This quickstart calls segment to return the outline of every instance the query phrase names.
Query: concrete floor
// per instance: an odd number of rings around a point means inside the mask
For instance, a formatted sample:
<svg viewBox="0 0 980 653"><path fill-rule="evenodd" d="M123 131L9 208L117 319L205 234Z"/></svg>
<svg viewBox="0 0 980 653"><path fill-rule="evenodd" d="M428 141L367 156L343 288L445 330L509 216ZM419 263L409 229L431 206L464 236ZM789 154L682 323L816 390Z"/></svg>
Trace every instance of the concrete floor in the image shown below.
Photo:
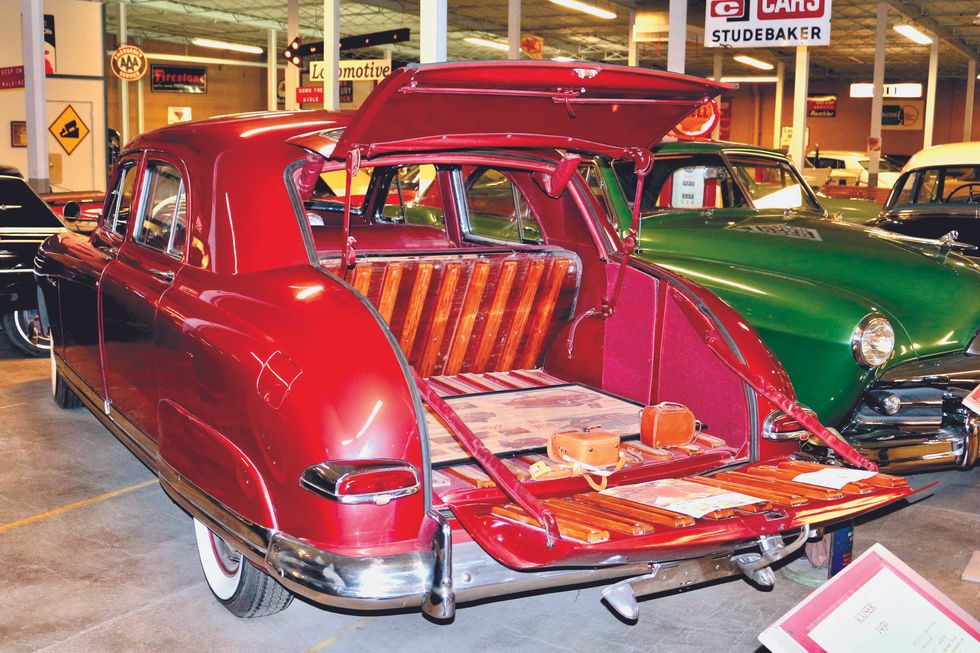
<svg viewBox="0 0 980 653"><path fill-rule="evenodd" d="M551 592L461 607L452 625L435 625L415 611L380 615L338 614L296 600L284 613L256 620L238 620L212 599L198 564L191 520L166 497L152 475L85 410L61 411L50 398L47 360L21 358L4 343L0 345L0 651L263 651L512 651L750 652L760 650L756 636L812 590L779 577L775 589L763 593L739 579L643 601L638 623L626 626L599 603L600 587ZM980 546L980 470L915 476L914 486L939 481L929 496L860 524L855 533L855 554L880 541L973 615L980 615L980 585L959 580L972 551Z"/></svg>

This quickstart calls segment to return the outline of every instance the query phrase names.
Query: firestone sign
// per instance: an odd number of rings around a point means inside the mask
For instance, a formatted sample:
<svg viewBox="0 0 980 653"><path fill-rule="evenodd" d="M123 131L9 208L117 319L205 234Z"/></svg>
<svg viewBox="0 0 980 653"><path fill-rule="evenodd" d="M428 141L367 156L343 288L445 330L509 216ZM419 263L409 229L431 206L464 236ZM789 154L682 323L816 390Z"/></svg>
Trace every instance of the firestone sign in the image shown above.
<svg viewBox="0 0 980 653"><path fill-rule="evenodd" d="M708 0L705 15L705 46L710 47L759 47L814 46L830 44L831 13L832 0Z"/></svg>

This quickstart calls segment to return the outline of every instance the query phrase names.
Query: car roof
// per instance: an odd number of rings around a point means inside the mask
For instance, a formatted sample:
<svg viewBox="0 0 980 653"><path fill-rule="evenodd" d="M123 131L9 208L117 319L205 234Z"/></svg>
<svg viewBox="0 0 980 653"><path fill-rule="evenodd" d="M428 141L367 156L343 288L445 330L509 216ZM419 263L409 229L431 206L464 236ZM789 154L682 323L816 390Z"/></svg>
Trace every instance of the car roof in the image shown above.
<svg viewBox="0 0 980 653"><path fill-rule="evenodd" d="M980 141L973 141L938 145L926 148L913 155L903 168L903 172L908 170L927 167L957 165L980 165Z"/></svg>
<svg viewBox="0 0 980 653"><path fill-rule="evenodd" d="M696 140L678 140L672 141L664 140L654 149L655 153L662 154L685 153L714 153L735 151L755 153L769 155L775 155L785 158L787 153L781 151L747 144L724 141Z"/></svg>

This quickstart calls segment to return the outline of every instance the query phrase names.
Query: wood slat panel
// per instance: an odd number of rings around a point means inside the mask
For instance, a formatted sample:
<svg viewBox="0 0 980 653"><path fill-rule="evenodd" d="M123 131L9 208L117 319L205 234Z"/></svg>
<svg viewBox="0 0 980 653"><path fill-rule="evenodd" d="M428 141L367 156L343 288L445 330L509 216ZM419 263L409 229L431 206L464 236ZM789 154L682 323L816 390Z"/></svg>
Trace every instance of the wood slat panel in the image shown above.
<svg viewBox="0 0 980 653"><path fill-rule="evenodd" d="M564 499L551 499L544 502L559 518L564 516L584 522L598 528L602 528L630 535L642 535L654 532L654 525L648 522L631 518L580 503Z"/></svg>
<svg viewBox="0 0 980 653"><path fill-rule="evenodd" d="M542 346L550 324L560 291L569 267L570 261L566 259L556 259L552 266L546 284L544 293L537 303L534 314L529 327L529 339L516 366L523 368L530 368L536 364L540 355Z"/></svg>
<svg viewBox="0 0 980 653"><path fill-rule="evenodd" d="M421 315L433 272L433 263L419 263L416 276L409 298L409 303L399 343L406 357L411 358Z"/></svg>
<svg viewBox="0 0 980 653"><path fill-rule="evenodd" d="M385 322L390 324L391 317L397 297L400 283L404 269L401 264L387 264L382 284L382 288L378 302L378 310Z"/></svg>
<svg viewBox="0 0 980 653"><path fill-rule="evenodd" d="M450 314L453 307L453 299L462 269L461 263L454 262L446 265L436 303L435 310L426 336L427 344L418 367L419 374L424 377L429 376L434 370Z"/></svg>
<svg viewBox="0 0 980 653"><path fill-rule="evenodd" d="M809 502L806 497L786 491L780 491L766 486L762 483L751 484L747 482L739 483L719 478L717 476L709 478L704 477L693 479L703 484L728 490L736 491L750 494L778 505L793 507L805 505Z"/></svg>
<svg viewBox="0 0 980 653"><path fill-rule="evenodd" d="M524 331L534 303L545 267L545 260L538 259L531 262L523 283L516 307L514 317L507 335L506 340L495 368L499 370L507 370L512 368L519 347L524 337Z"/></svg>
<svg viewBox="0 0 980 653"><path fill-rule="evenodd" d="M369 291L373 268L369 265L364 265L356 267L352 286L361 294L367 296Z"/></svg>
<svg viewBox="0 0 980 653"><path fill-rule="evenodd" d="M906 487L908 483L907 479L901 477L880 473L863 480L859 483L871 485L878 487ZM777 463L779 468L793 470L802 473L818 471L827 467L827 466L801 461L788 460Z"/></svg>
<svg viewBox="0 0 980 653"><path fill-rule="evenodd" d="M576 520L563 517L556 516L561 536L589 543L603 542L610 539L610 533L606 530L597 529ZM541 528L541 524L534 518L515 506L496 506L491 509L491 514L534 527Z"/></svg>
<svg viewBox="0 0 980 653"><path fill-rule="evenodd" d="M798 473L788 470L783 470L770 466L754 466L749 469L740 470L737 476L746 476L758 478L764 478L772 482L777 483L789 488L793 488L793 492L804 495L827 500L835 500L843 497L845 493L850 494L865 494L871 491L870 487L861 488L852 484L849 490L846 485L840 490L825 488L815 485L792 481Z"/></svg>
<svg viewBox="0 0 980 653"><path fill-rule="evenodd" d="M486 488L495 487L496 483L480 470L475 469L471 466L461 466L457 467L450 467L441 469L440 471L465 481L477 488Z"/></svg>
<svg viewBox="0 0 980 653"><path fill-rule="evenodd" d="M639 442L630 441L628 442L622 442L622 446L627 449L636 453L644 458L650 458L656 460L664 460L674 458L674 454L665 449L651 447Z"/></svg>
<svg viewBox="0 0 980 653"><path fill-rule="evenodd" d="M572 500L590 505L597 506L610 511L642 520L675 528L693 525L696 520L689 516L627 500L596 493L586 493L572 496Z"/></svg>
<svg viewBox="0 0 980 653"><path fill-rule="evenodd" d="M452 343L442 373L446 375L453 375L459 372L470 343L472 332L482 301L490 270L490 264L486 261L479 261L474 266L460 311L460 316L452 339Z"/></svg>
<svg viewBox="0 0 980 653"><path fill-rule="evenodd" d="M517 269L517 262L513 260L507 260L502 265L493 300L485 324L483 333L471 371L476 372L487 372L487 365L495 344L497 336L513 283Z"/></svg>

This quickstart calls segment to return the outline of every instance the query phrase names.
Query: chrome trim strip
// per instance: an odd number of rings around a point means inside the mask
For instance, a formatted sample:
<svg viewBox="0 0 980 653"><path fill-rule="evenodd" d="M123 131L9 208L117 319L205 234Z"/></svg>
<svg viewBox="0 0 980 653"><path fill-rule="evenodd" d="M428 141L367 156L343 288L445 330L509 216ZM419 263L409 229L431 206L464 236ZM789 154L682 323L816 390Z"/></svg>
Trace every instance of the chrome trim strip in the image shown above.
<svg viewBox="0 0 980 653"><path fill-rule="evenodd" d="M27 273L33 273L33 268L25 268L23 269L0 269L0 274L12 274L16 273L20 274Z"/></svg>

